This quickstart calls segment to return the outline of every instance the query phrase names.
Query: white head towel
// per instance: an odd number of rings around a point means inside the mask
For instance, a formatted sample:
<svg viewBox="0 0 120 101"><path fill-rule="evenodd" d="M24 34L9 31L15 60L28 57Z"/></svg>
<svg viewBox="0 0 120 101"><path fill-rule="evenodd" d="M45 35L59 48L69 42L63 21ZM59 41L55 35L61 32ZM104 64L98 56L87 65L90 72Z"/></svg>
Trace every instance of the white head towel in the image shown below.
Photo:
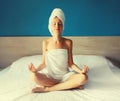
<svg viewBox="0 0 120 101"><path fill-rule="evenodd" d="M62 22L63 26L63 30L64 29L64 25L65 17L64 13L60 8L57 8L53 9L53 10L49 18L49 21L48 28L51 34L52 34L51 27L52 20L57 16Z"/></svg>

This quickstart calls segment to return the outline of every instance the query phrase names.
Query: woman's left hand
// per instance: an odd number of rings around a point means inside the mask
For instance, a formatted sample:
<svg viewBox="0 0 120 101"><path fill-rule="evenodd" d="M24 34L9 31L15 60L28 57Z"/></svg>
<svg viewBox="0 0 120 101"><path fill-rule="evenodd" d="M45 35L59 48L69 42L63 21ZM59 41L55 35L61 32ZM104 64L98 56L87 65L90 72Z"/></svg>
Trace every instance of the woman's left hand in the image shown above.
<svg viewBox="0 0 120 101"><path fill-rule="evenodd" d="M89 70L88 66L84 65L82 71L83 74L87 73Z"/></svg>

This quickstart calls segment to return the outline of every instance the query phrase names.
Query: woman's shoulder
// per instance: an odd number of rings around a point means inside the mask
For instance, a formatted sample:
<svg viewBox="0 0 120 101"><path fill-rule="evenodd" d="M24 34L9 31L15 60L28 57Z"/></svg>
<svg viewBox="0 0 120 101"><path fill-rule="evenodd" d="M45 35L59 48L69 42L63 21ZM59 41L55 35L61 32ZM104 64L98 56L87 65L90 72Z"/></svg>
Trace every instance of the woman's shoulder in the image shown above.
<svg viewBox="0 0 120 101"><path fill-rule="evenodd" d="M71 48L73 43L71 39L67 38L64 38L64 42L66 47L69 48Z"/></svg>
<svg viewBox="0 0 120 101"><path fill-rule="evenodd" d="M43 43L47 43L52 39L50 38L46 38L48 39L44 39L43 42Z"/></svg>
<svg viewBox="0 0 120 101"><path fill-rule="evenodd" d="M46 39L44 39L42 43L43 45L43 47L47 47L48 44L50 39L48 38Z"/></svg>
<svg viewBox="0 0 120 101"><path fill-rule="evenodd" d="M65 43L70 44L72 44L72 40L68 38L64 38Z"/></svg>

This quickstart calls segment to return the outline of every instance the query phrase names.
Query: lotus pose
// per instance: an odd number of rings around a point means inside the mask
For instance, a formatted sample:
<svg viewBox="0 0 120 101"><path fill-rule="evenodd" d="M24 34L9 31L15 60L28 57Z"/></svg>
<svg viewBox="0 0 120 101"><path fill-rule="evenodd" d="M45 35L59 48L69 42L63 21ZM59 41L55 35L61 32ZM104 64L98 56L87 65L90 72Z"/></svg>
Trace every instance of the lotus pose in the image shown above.
<svg viewBox="0 0 120 101"><path fill-rule="evenodd" d="M43 49L42 60L41 64L37 67L34 66L34 64L30 63L28 67L31 72L32 76L32 78L38 86L32 89L33 94L34 93L41 92L46 92L62 90L66 90L76 88L83 89L83 85L87 82L88 78L86 73L88 72L88 66L84 65L82 69L75 64L74 64L73 60L72 49L72 41L73 40L62 37L62 33L64 28L64 24L65 18L63 11L59 8L55 8L52 12L50 16L49 21L48 27L51 34L51 37L43 41Z"/></svg>

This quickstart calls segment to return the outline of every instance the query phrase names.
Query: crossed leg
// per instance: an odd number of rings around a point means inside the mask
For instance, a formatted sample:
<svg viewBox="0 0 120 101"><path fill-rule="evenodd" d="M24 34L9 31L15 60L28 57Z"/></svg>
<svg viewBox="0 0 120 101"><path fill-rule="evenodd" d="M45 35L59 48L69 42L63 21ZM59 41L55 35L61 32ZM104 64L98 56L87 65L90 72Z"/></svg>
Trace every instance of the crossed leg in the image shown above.
<svg viewBox="0 0 120 101"><path fill-rule="evenodd" d="M54 79L49 78L45 75L41 73L32 73L32 78L35 82L36 84L47 87L50 87L58 83L60 82Z"/></svg>
<svg viewBox="0 0 120 101"><path fill-rule="evenodd" d="M36 87L32 89L32 92L36 93L37 92L47 92L52 91L65 90L69 89L78 88L83 89L83 88L82 84L83 86L87 81L88 78L87 75L83 74L74 74L69 77L66 81L62 82L56 81L58 80L51 79L47 77L43 74L37 73L33 73L33 78L34 80L37 84L43 86L41 87Z"/></svg>

